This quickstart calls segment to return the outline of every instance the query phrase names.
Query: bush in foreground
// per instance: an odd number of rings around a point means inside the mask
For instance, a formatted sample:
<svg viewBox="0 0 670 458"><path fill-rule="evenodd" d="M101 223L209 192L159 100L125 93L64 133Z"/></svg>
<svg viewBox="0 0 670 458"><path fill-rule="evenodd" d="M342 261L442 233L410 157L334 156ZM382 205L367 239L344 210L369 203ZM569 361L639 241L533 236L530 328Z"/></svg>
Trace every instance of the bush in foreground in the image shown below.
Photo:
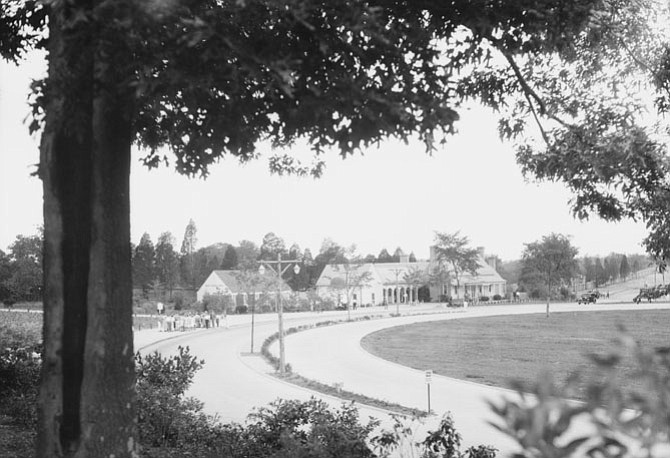
<svg viewBox="0 0 670 458"><path fill-rule="evenodd" d="M396 417L396 429L371 437L380 424L378 420L369 419L365 424L360 422L358 410L353 403L343 404L337 409L332 409L323 401L313 398L305 402L294 400L277 400L266 407L258 408L249 415L246 425L220 424L216 418L204 414L202 402L183 396L197 371L202 367L203 361L199 361L186 349L179 347L177 355L164 357L157 353L144 357L137 355L140 440L146 457L169 457L186 456L232 458L280 458L299 457L322 458L360 458L389 457L393 452L402 451L407 441L408 428L400 427L403 416ZM451 417L447 415L443 419L438 430L429 433L424 440L412 444L412 455L428 458L494 458L495 449L482 446L460 452L460 436L456 431Z"/></svg>
<svg viewBox="0 0 670 458"><path fill-rule="evenodd" d="M41 360L40 329L38 325L42 315L5 313L1 315L2 321L0 325L0 415L8 416L14 424L22 427L31 428L36 425L36 407L39 388L39 377L41 366ZM18 319L27 316L25 320Z"/></svg>
<svg viewBox="0 0 670 458"><path fill-rule="evenodd" d="M478 445L461 452L461 436L457 431L450 413L446 413L442 418L437 430L428 432L427 436L422 440L415 440L414 434L416 418L411 419L401 416L393 415L394 424L391 430L385 430L371 439L371 444L380 458L387 458L391 456L430 458L496 458L497 449L490 446Z"/></svg>

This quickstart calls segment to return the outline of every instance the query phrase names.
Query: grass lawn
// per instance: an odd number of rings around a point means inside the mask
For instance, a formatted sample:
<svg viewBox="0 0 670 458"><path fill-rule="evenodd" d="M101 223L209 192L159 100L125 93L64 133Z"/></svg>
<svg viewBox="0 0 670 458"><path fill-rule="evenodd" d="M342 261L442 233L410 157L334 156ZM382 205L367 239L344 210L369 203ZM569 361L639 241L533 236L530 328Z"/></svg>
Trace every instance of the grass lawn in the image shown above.
<svg viewBox="0 0 670 458"><path fill-rule="evenodd" d="M422 323L386 329L366 336L362 342L363 348L375 355L403 365L422 370L430 369L439 374L489 385L508 387L511 379L532 383L543 370L550 369L557 381L562 381L575 369L587 370L590 365L586 355L590 353L605 353L619 334L618 326L623 325L632 336L647 348L670 347L670 311L575 312L553 313L548 319L542 314L463 319Z"/></svg>

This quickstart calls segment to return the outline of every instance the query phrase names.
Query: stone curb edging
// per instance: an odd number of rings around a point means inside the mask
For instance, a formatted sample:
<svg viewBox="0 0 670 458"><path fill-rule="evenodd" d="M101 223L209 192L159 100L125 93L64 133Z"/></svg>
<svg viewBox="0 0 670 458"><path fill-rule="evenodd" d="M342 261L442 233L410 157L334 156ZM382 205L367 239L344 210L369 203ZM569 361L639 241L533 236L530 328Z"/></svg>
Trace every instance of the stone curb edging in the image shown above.
<svg viewBox="0 0 670 458"><path fill-rule="evenodd" d="M307 325L300 330L301 326L290 328L285 331L286 336L300 332L307 331L319 328L345 324L357 323L363 321L367 321L394 318L401 318L403 315L396 316L392 314L394 316L372 316L366 315L353 320L342 320L331 322L319 326L315 324ZM279 381L315 393L344 401L351 401L374 409L393 414L407 415L394 410L390 410L382 407L372 406L364 402L338 397L332 394L321 391L308 388L273 375L266 373L265 375ZM274 365L265 352L270 353L269 348L278 338L278 333L274 333L263 342L260 354L271 367ZM404 315L404 318L405 317L433 315L439 315L448 312L449 314L466 312L463 308L443 310ZM399 408L419 412L418 418L423 418L432 414L418 408L412 408L398 404ZM370 399L383 404L392 404L390 402L376 399L358 393L350 392L352 395ZM296 375L307 381L325 385L324 383L308 379L296 373ZM287 333L292 330L293 332Z"/></svg>

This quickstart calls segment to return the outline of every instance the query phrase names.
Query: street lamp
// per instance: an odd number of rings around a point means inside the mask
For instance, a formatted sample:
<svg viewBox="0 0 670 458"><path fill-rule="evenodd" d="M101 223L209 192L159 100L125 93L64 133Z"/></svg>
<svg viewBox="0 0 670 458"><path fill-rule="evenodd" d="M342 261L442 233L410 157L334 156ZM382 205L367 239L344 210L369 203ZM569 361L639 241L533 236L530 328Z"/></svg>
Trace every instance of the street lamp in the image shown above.
<svg viewBox="0 0 670 458"><path fill-rule="evenodd" d="M254 287L252 292L251 315L251 336L250 353L253 354L254 352L254 339L255 317L256 292ZM261 265L259 272L262 276L264 270Z"/></svg>
<svg viewBox="0 0 670 458"><path fill-rule="evenodd" d="M296 275L300 273L299 260L281 260L281 253L279 253L276 261L272 261L260 260L259 274L264 275L265 271L265 266L277 275L277 301L278 327L280 354L279 373L284 374L285 372L285 348L284 337L283 314L283 305L281 299L281 280L282 276L291 265L294 264L293 270Z"/></svg>

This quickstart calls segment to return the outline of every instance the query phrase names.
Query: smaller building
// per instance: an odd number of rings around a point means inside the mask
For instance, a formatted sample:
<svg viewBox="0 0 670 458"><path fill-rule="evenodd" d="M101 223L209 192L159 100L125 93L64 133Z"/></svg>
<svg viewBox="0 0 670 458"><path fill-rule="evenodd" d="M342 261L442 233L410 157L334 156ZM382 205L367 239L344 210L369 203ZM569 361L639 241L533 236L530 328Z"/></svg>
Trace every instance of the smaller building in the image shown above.
<svg viewBox="0 0 670 458"><path fill-rule="evenodd" d="M267 284L276 285L270 288L259 286L252 288L245 286L241 280L243 272L238 270L214 270L203 283L197 292L197 300L202 302L206 295L219 296L229 296L235 304L242 305L247 305L253 300L257 299L265 292L277 292L276 284L277 280L276 275L266 272ZM286 282L282 279L279 285L279 289L282 297L287 298L293 292Z"/></svg>

